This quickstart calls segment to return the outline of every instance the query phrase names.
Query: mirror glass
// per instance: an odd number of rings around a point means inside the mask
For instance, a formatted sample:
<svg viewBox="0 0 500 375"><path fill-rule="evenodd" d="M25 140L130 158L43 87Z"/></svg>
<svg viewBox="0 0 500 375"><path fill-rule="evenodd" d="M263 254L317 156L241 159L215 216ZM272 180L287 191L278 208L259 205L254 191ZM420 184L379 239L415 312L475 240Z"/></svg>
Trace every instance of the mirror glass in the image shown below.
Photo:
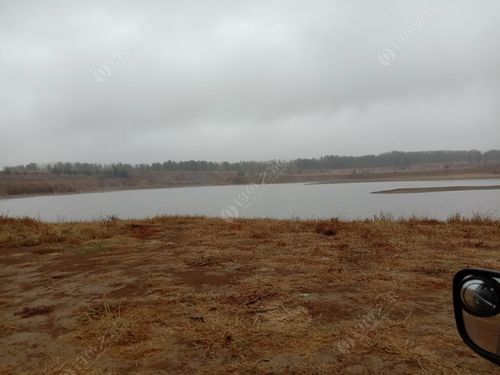
<svg viewBox="0 0 500 375"><path fill-rule="evenodd" d="M498 307L500 295L499 297L494 289L486 282L480 279L471 279L462 284L461 295L463 310L463 317L465 328L470 339L474 341L477 346L490 353L500 355L500 316ZM498 278L494 280L500 281Z"/></svg>
<svg viewBox="0 0 500 375"><path fill-rule="evenodd" d="M482 349L494 354L500 355L500 315L489 317L479 317L470 314L464 310L463 313L464 322L467 333L472 340Z"/></svg>

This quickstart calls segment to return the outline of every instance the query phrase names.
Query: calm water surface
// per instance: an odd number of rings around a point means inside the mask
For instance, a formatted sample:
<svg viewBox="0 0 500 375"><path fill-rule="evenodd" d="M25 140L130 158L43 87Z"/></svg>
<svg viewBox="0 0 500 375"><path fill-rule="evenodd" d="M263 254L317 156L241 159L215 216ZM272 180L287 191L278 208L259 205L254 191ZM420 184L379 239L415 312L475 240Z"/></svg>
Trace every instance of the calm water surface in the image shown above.
<svg viewBox="0 0 500 375"><path fill-rule="evenodd" d="M338 217L346 219L356 219L371 218L382 213L392 214L396 217L423 216L444 219L457 212L469 216L475 213L479 213L500 218L500 190L439 192L435 193L400 194L379 195L369 192L396 188L471 185L492 185L499 184L500 180L454 180L452 181L420 181L323 184L313 185L301 183L241 186L193 187L134 190L84 194L22 198L0 200L0 214L12 216L29 216L47 221L86 220L112 215L122 218L143 218L158 215L198 215L235 217L310 218L323 218Z"/></svg>

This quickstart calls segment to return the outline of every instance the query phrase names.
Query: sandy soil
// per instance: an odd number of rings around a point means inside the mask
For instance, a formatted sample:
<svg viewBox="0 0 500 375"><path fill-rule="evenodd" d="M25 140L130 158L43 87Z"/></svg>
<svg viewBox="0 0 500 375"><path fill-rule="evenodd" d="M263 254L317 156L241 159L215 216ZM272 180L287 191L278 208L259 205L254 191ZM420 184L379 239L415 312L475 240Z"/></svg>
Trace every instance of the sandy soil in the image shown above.
<svg viewBox="0 0 500 375"><path fill-rule="evenodd" d="M92 223L43 224L28 219L20 220L0 218L0 373L5 374L219 374L224 373L255 374L289 373L312 374L494 374L497 368L476 355L462 343L454 326L451 287L453 273L464 267L500 268L500 222L479 219L465 221L455 218L445 223L428 220L345 222L332 221L318 222L255 220L224 221L220 219L170 217L139 221L112 220Z"/></svg>

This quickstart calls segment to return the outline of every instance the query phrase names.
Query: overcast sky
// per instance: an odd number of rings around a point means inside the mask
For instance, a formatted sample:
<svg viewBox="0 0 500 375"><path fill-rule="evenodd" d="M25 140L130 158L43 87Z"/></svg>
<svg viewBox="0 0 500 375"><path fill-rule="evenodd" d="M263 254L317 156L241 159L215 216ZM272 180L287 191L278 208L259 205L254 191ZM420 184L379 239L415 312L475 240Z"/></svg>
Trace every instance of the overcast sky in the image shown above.
<svg viewBox="0 0 500 375"><path fill-rule="evenodd" d="M236 1L0 1L0 166L34 161L149 162L172 159L241 160L287 159L335 154L353 155L398 150L500 148L500 25L500 1L338 1L330 0Z"/></svg>

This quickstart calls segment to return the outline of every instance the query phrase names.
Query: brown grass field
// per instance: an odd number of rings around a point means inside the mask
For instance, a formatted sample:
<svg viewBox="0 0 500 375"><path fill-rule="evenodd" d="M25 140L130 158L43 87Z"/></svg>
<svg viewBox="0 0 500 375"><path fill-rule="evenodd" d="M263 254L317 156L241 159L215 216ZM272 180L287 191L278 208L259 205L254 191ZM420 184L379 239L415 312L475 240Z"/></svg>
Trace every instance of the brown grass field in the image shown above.
<svg viewBox="0 0 500 375"><path fill-rule="evenodd" d="M463 267L500 268L500 222L479 218L468 220L453 218L444 223L431 220L313 221L241 220L226 222L220 219L168 217L140 221L104 220L100 222L47 224L27 219L10 219L3 217L0 221L0 373L7 374L330 374L498 374L493 365L475 355L460 339L454 325L451 290L452 275Z"/></svg>

